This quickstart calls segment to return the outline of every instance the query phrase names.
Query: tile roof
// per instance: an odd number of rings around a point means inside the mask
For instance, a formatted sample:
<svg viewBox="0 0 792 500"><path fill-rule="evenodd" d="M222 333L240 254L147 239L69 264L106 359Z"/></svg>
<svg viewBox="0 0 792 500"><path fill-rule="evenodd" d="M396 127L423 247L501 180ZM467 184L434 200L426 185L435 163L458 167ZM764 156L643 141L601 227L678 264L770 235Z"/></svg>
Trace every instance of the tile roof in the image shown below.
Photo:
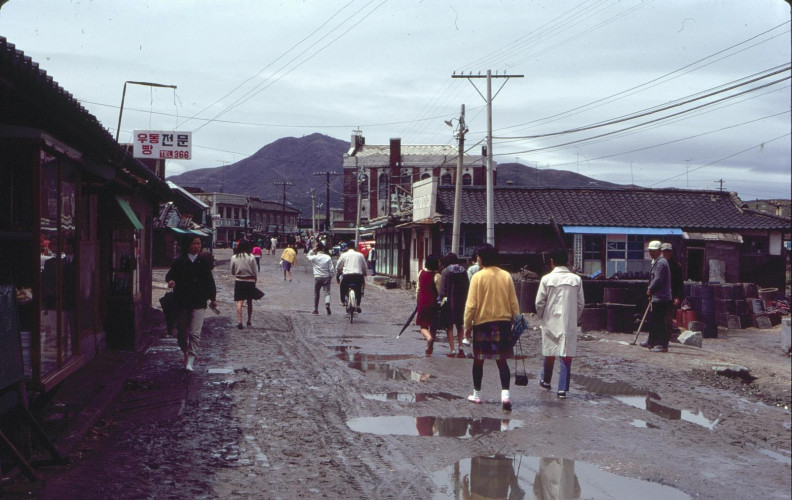
<svg viewBox="0 0 792 500"><path fill-rule="evenodd" d="M790 230L789 221L779 217L739 208L741 203L735 194L718 191L696 191L672 189L577 189L506 187L497 187L494 198L494 215L496 224L549 225L551 216L558 225L678 228L686 229L722 230L757 229ZM486 224L486 191L484 187L473 186L463 188L461 220L462 224ZM438 190L437 213L436 220L443 223L453 223L454 188L441 186Z"/></svg>

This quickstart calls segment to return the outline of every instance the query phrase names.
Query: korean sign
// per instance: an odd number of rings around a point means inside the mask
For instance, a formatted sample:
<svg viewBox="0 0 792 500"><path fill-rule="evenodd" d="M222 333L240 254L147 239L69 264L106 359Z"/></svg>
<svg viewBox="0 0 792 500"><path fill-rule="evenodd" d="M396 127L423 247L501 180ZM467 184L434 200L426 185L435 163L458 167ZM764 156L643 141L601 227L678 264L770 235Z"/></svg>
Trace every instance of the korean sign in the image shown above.
<svg viewBox="0 0 792 500"><path fill-rule="evenodd" d="M171 159L177 159L188 160L192 158L191 153L191 132L163 131L135 130L134 134L133 157L138 158Z"/></svg>

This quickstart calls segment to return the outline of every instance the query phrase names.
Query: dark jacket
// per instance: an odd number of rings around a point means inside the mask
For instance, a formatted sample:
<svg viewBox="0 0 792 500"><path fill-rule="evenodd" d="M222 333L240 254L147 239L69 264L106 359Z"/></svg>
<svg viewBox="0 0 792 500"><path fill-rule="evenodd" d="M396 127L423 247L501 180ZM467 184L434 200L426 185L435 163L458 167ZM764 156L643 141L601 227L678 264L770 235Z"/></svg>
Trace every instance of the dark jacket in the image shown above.
<svg viewBox="0 0 792 500"><path fill-rule="evenodd" d="M170 269L165 277L166 281L175 281L174 292L178 309L202 309L207 307L207 301L214 301L216 297L216 287L212 272L214 265L212 256L206 253L200 253L194 262L191 262L187 256L182 256L174 260Z"/></svg>
<svg viewBox="0 0 792 500"><path fill-rule="evenodd" d="M439 291L439 299L448 298L447 305L448 323L452 325L462 325L464 321L464 315L465 305L469 288L469 282L466 270L462 265L454 264L445 268L441 274L441 281Z"/></svg>
<svg viewBox="0 0 792 500"><path fill-rule="evenodd" d="M684 298L684 282L682 269L680 264L674 259L670 259L668 262L670 270L671 286L672 298L682 301Z"/></svg>

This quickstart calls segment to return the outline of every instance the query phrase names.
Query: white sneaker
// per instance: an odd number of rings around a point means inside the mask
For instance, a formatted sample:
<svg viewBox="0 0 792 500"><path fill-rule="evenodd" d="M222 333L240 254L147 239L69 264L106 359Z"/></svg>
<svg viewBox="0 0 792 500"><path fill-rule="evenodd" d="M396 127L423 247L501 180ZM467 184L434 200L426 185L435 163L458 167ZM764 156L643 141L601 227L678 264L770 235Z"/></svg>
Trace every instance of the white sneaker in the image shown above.
<svg viewBox="0 0 792 500"><path fill-rule="evenodd" d="M462 345L463 344L467 346L471 345L471 343L468 339L467 337L464 337L462 341Z"/></svg>
<svg viewBox="0 0 792 500"><path fill-rule="evenodd" d="M188 358L187 363L185 367L186 370L191 372L194 371L193 365L195 360L195 356L189 354Z"/></svg>
<svg viewBox="0 0 792 500"><path fill-rule="evenodd" d="M482 400L481 398L480 391L474 390L472 395L468 396L467 400L476 404L482 404Z"/></svg>

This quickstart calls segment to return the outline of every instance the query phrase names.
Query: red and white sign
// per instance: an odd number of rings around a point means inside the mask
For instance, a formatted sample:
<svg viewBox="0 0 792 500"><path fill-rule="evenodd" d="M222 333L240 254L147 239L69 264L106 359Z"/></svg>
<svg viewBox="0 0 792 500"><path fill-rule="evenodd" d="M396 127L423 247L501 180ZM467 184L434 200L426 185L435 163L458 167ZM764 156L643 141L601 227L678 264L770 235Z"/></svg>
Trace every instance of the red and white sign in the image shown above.
<svg viewBox="0 0 792 500"><path fill-rule="evenodd" d="M134 130L133 157L138 158L169 159L175 159L188 160L192 158L191 151L191 132L163 131Z"/></svg>

